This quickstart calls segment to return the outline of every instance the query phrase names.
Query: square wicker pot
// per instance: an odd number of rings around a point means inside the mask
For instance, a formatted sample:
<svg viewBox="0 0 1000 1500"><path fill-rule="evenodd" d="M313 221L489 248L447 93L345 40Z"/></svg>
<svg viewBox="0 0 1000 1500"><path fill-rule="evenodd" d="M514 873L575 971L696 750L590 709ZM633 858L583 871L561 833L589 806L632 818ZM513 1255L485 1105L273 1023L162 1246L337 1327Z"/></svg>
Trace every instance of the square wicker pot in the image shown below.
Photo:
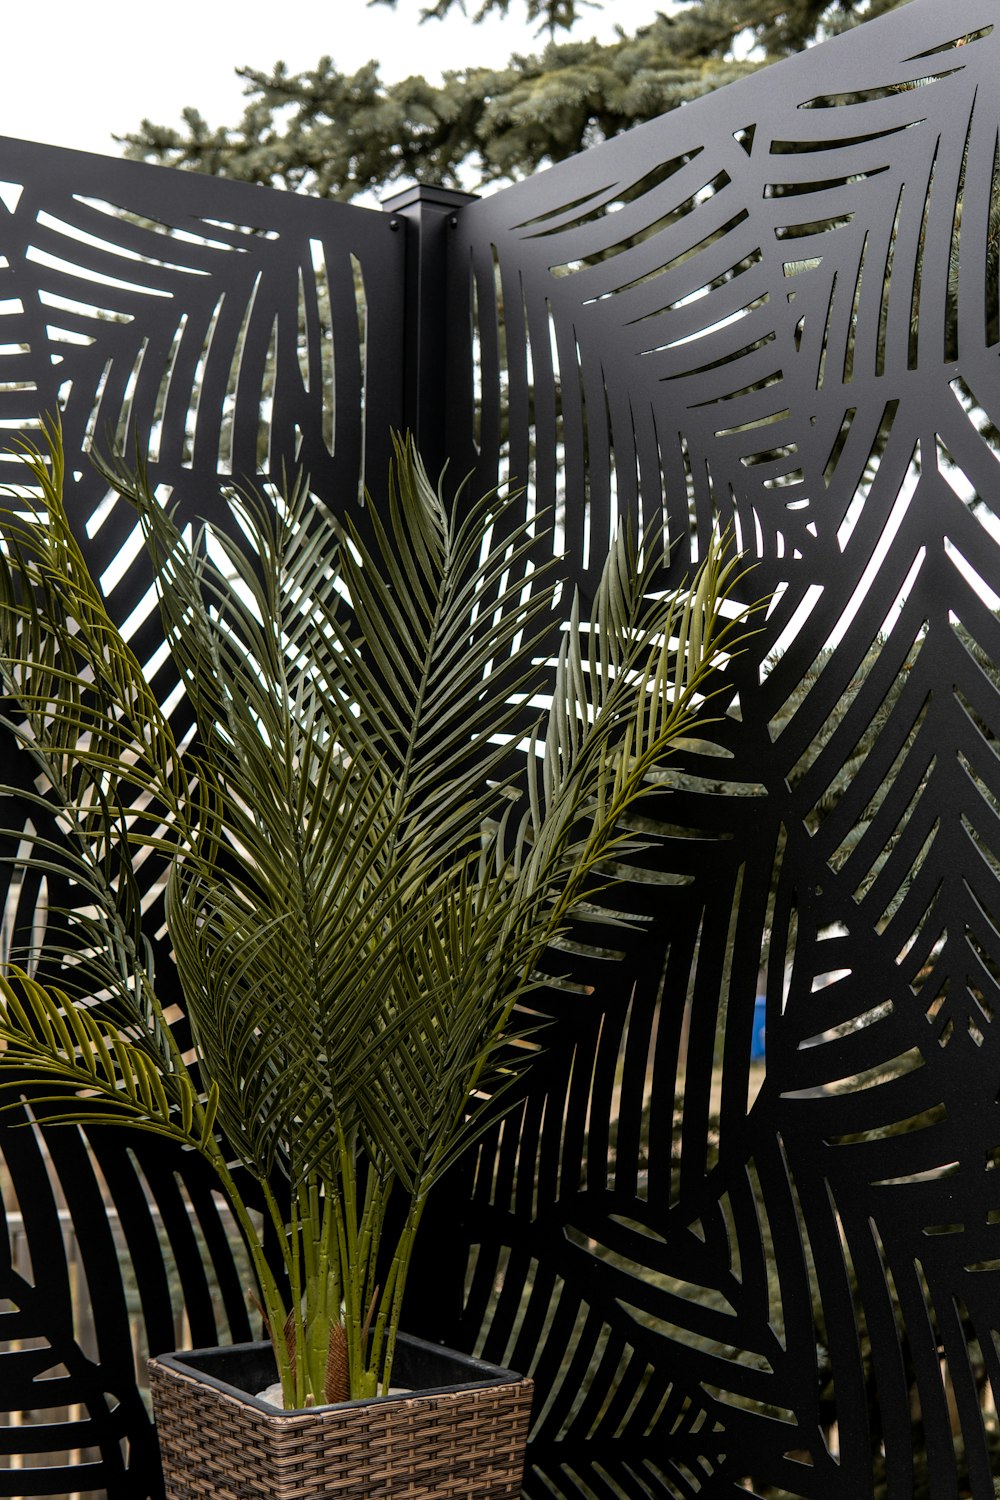
<svg viewBox="0 0 1000 1500"><path fill-rule="evenodd" d="M532 1392L531 1380L453 1351L400 1335L392 1377L415 1393L286 1412L279 1411L252 1395L276 1379L274 1357L268 1343L167 1354L148 1363L168 1500L312 1500L329 1495L348 1500L512 1500L519 1495Z"/></svg>

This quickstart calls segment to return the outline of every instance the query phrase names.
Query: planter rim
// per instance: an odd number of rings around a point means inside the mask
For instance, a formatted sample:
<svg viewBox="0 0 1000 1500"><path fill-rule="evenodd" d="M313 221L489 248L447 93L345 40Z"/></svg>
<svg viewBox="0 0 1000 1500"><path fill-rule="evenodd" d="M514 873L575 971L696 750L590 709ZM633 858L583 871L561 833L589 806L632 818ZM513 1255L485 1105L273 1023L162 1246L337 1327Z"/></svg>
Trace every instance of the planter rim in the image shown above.
<svg viewBox="0 0 1000 1500"><path fill-rule="evenodd" d="M237 1354L266 1350L271 1353L271 1344L266 1341L254 1341L189 1350L172 1351L150 1358L149 1364L164 1366L175 1373L209 1386L244 1403L268 1418L283 1418L313 1416L323 1412L361 1407L375 1402L381 1404L456 1393L468 1389L503 1386L523 1381L522 1375L507 1368L494 1365L467 1354L400 1332L396 1344L407 1346L414 1351L457 1354L468 1368L470 1378L456 1383L418 1388L389 1395L357 1398L348 1401L290 1409L280 1408L262 1400L253 1393L210 1374L194 1362L200 1358L229 1353Z"/></svg>

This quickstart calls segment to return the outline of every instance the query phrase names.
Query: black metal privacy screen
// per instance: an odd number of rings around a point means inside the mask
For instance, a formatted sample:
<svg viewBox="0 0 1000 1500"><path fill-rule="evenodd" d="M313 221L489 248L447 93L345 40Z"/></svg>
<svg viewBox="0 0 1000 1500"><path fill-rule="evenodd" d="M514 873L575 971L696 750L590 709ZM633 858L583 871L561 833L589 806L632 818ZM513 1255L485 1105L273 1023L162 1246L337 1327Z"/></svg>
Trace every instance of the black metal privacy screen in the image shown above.
<svg viewBox="0 0 1000 1500"><path fill-rule="evenodd" d="M193 514L212 513L232 479L302 467L334 509L352 507L365 480L377 504L391 424L416 424L424 448L480 487L517 479L585 595L617 518L666 519L678 579L715 526L728 527L754 567L747 590L772 597L765 629L727 672L723 715L672 764L673 798L625 886L628 910L646 919L613 954L603 937L560 954L538 1008L550 1023L519 1107L480 1146L435 1204L410 1300L412 1328L533 1372L539 1391L524 1493L535 1497L992 1497L1000 1462L1000 1040L999 1017L1000 472L993 423L1000 420L1000 35L995 0L919 1L480 202L415 193L384 214L7 141L0 146L0 419L12 439L42 412L62 410L83 540L158 689L183 728L184 705L164 664L131 521L103 494L85 451L108 436L149 450L153 479ZM243 1336L248 1326L229 1228L208 1183L185 1162L112 1135L28 1130L1 1135L8 1230L0 1248L0 1494L156 1494L155 1458L132 1349ZM7 925L28 922L39 890L15 878Z"/></svg>

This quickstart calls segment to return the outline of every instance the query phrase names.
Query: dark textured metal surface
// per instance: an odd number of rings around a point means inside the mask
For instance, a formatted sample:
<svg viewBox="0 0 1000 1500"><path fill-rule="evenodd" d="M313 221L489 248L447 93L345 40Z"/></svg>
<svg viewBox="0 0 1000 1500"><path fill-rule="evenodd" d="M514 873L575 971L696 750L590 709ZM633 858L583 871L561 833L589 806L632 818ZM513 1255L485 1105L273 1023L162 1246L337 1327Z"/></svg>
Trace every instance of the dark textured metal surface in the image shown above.
<svg viewBox="0 0 1000 1500"><path fill-rule="evenodd" d="M181 736L190 719L171 664L162 657L160 623L131 508L109 497L87 454L92 447L148 453L151 477L189 518L226 518L225 487L263 476L278 484L301 468L333 508L356 510L368 467L381 479L387 470L391 427L403 425L404 236L385 215L7 139L0 148L0 438L38 440L40 416L61 414L81 543L101 584ZM112 1133L96 1132L89 1144L75 1128L48 1132L44 1142L6 1119L0 1135L0 1180L9 1231L0 1245L0 1406L15 1414L0 1430L0 1495L100 1493L131 1500L160 1491L152 1427L135 1383L145 1353L249 1336L246 1262L234 1263L230 1239L236 1239L203 1174L186 1159ZM5 908L8 929L30 930L40 893L37 878L16 879ZM159 980L166 997L171 969L162 947L162 895L150 890L146 930L160 939ZM0 483L23 482L23 466L0 451ZM18 762L7 746L3 779L16 777Z"/></svg>
<svg viewBox="0 0 1000 1500"><path fill-rule="evenodd" d="M463 210L452 244L452 449L489 484L498 469L528 484L527 504L557 513L556 541L585 592L619 514L667 519L678 576L712 525L730 526L756 566L750 592L776 591L764 636L733 669L730 713L677 768L678 785L656 875L633 889L654 930L631 943L621 971L584 952L571 965L578 989L551 998L557 1023L518 1116L480 1156L471 1193L465 1336L489 1316L485 1356L531 1367L543 1392L526 1490L532 1497L737 1495L993 1497L1000 1263L997 812L1000 469L980 429L1000 414L997 278L999 31L994 3L916 3ZM766 993L766 1069L749 1067L755 996ZM473 308L475 342L462 346L462 312Z"/></svg>
<svg viewBox="0 0 1000 1500"><path fill-rule="evenodd" d="M306 471L317 488L344 507L357 498L367 469L381 476L390 450L388 430L402 421L404 236L381 213L9 139L0 139L0 429L17 433L60 410L68 454L117 441L127 451L148 451L151 473L195 513L218 511L218 488L265 473L280 484L283 472ZM87 497L102 498L88 464L78 462ZM0 479L20 478L15 459L0 458ZM101 537L101 554L114 557L118 535Z"/></svg>
<svg viewBox="0 0 1000 1500"><path fill-rule="evenodd" d="M454 471L526 481L528 505L555 510L555 542L585 593L619 514L666 519L679 578L714 524L729 525L756 565L749 593L775 592L765 632L730 670L726 715L677 763L674 801L621 900L650 919L613 964L598 933L553 964L567 976L539 1005L554 1021L520 1107L459 1173L430 1219L411 1303L413 1328L532 1373L540 1392L525 1494L540 1497L871 1496L992 1497L1000 1390L1000 1063L997 1052L998 893L1000 476L989 424L1000 417L997 224L1000 217L1000 37L994 0L915 0L897 12L456 213L448 239L448 371L440 408ZM0 174L24 189L0 232L12 307L0 308L0 417L15 427L63 397L69 443L132 421L153 443L157 476L204 510L234 465L300 457L335 506L357 493L363 399L369 475L382 472L386 428L402 409L402 240L379 215L7 142ZM96 1269L110 1263L83 1143L56 1136L51 1150L85 1236L103 1346L87 1365L71 1340L60 1255L21 1282L0 1264L0 1291L44 1326L88 1410L110 1494L143 1495L147 1435L119 1361L124 1292ZM160 1337L164 1286L143 1179L166 1204L172 1164L136 1166L111 1137L98 1148L137 1257L146 1313ZM41 1246L54 1222L32 1135L8 1133L19 1202ZM163 1215L201 1342L212 1316L179 1196ZM332 312L315 311L310 240L322 241ZM364 272L370 355L361 378L354 254ZM129 539L112 512L91 543L109 563ZM766 1065L749 1063L756 995L766 994ZM126 615L143 591L128 565L113 601ZM114 1479L119 1431L135 1444L129 1477ZM334 365L324 364L323 319L332 320Z"/></svg>

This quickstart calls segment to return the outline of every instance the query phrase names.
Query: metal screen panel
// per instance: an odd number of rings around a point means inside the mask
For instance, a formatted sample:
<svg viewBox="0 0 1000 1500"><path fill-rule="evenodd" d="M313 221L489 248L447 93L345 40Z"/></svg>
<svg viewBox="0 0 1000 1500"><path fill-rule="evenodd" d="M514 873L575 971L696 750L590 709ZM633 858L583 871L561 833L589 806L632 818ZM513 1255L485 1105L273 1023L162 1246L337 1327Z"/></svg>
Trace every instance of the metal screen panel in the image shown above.
<svg viewBox="0 0 1000 1500"><path fill-rule="evenodd" d="M569 984L541 1008L555 1020L522 1104L470 1169L464 1292L454 1323L490 1357L533 1369L542 1389L525 1492L533 1497L743 1495L993 1497L1000 1378L1000 1151L998 991L1000 476L993 423L999 415L1000 32L989 0L916 0L898 11L462 210L451 239L452 450L486 487L499 472L527 485L526 504L555 522L551 542L586 595L618 517L666 523L679 579L714 526L729 527L754 566L747 596L773 595L765 630L729 671L725 717L674 763L675 796L628 894L651 922L613 967L595 947L564 956Z"/></svg>
<svg viewBox="0 0 1000 1500"><path fill-rule="evenodd" d="M91 448L147 455L152 480L185 520L226 520L225 490L253 479L279 485L302 470L332 507L357 513L367 471L384 480L392 427L403 425L403 227L385 214L11 140L0 141L0 405L0 483L24 483L24 467L8 449L21 437L38 442L40 418L60 415L80 542L181 740L191 717L168 658L134 512L107 492L89 457ZM6 1116L0 1134L0 1185L7 1233L0 1237L0 1407L0 1495L106 1495L131 1500L161 1492L150 1417L137 1388L148 1352L250 1337L246 1292L251 1276L235 1227L200 1164L118 1131L20 1129ZM38 878L4 867L6 937L26 937L45 893ZM144 866L146 927L158 947L160 986L172 994L156 860ZM4 780L16 778L19 759L5 746Z"/></svg>
<svg viewBox="0 0 1000 1500"><path fill-rule="evenodd" d="M674 797L620 899L641 923L614 954L600 931L552 958L557 981L538 1003L550 1025L520 1105L462 1167L430 1216L410 1304L412 1328L534 1373L540 1392L524 1493L535 1497L992 1497L1000 1384L1000 1132L996 1035L1000 559L997 554L1000 153L996 11L990 0L915 0L900 11L448 216L448 368L439 411L454 472L515 478L585 594L619 515L666 524L678 579L720 523L754 562L747 596L772 595L765 629L725 674L724 716L673 762ZM382 474L389 425L402 417L404 239L389 216L8 141L0 149L0 418L12 434L60 406L71 453L110 433L151 448L154 476L194 514L209 512L232 477L302 463L332 505L353 504L361 473ZM5 1131L7 1237L0 1245L0 1382L11 1409L39 1411L32 1427L0 1427L0 1493L146 1495L155 1489L148 1423L133 1384L129 1323L165 1348L185 1307L196 1341L243 1332L242 1294L210 1183L113 1134L53 1133L47 1160L35 1131ZM91 554L150 661L157 643L130 523L106 497L77 459ZM36 891L23 887L16 913L28 922Z"/></svg>

